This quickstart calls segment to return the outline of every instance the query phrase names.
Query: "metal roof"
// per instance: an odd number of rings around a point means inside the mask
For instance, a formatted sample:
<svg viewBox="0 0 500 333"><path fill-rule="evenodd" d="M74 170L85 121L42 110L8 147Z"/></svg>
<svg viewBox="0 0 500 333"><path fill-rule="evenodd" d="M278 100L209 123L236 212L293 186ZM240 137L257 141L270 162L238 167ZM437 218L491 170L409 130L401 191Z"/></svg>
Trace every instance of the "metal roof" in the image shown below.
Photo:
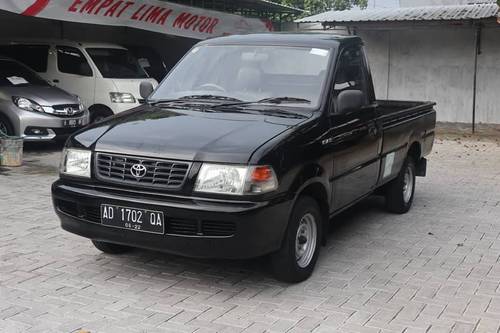
<svg viewBox="0 0 500 333"><path fill-rule="evenodd" d="M268 0L164 0L162 1L176 2L191 6L217 10L227 12L244 12L255 13L265 15L266 13L285 14L303 14L305 11L301 9L281 4Z"/></svg>
<svg viewBox="0 0 500 333"><path fill-rule="evenodd" d="M464 20L496 18L500 8L494 3L488 4L459 5L443 6L428 6L400 8L368 9L364 10L359 9L342 11L330 11L294 21L298 23L344 23L367 22L387 22L410 21L455 21Z"/></svg>

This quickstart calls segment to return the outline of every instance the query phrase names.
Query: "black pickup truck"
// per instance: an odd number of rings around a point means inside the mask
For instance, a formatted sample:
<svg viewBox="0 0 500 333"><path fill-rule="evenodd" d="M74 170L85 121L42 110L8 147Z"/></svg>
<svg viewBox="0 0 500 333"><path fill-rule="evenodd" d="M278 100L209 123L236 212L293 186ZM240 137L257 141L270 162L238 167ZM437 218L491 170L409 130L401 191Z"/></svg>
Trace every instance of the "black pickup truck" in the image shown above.
<svg viewBox="0 0 500 333"><path fill-rule="evenodd" d="M360 38L335 36L324 34L261 34L218 38L202 42L193 47L154 92L148 83L141 84L141 93L146 101L144 105L94 124L70 136L63 153L60 177L52 186L53 203L64 229L90 239L100 251L117 254L134 247L151 249L190 257L209 258L246 258L269 255L272 270L278 279L293 282L306 280L312 272L325 239L328 222L337 214L373 193L385 195L388 211L401 214L409 210L414 197L415 177L426 175L426 158L433 146L436 115L433 102L380 101L375 99L371 76Z"/></svg>

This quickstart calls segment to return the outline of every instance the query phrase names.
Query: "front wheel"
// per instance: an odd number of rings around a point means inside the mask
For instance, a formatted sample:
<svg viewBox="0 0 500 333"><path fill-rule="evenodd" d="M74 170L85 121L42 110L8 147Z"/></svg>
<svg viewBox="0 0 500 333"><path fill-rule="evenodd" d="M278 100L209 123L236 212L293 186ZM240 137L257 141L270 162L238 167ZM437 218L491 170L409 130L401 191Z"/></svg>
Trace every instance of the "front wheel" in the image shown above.
<svg viewBox="0 0 500 333"><path fill-rule="evenodd" d="M120 254L125 253L131 250L132 248L127 246L116 244L104 242L100 241L92 240L93 245L99 250L107 254Z"/></svg>
<svg viewBox="0 0 500 333"><path fill-rule="evenodd" d="M388 211L398 214L403 214L409 211L413 202L416 179L416 170L415 163L412 157L408 156L397 178L389 183L386 194L386 206Z"/></svg>
<svg viewBox="0 0 500 333"><path fill-rule="evenodd" d="M12 136L14 133L12 129L12 127L9 121L3 117L0 116L0 137L3 133L3 135Z"/></svg>
<svg viewBox="0 0 500 333"><path fill-rule="evenodd" d="M285 282L296 283L306 280L312 274L320 251L323 221L322 215L319 207L316 201L309 197L300 197L293 210L281 249L277 252L271 255L271 265L274 275L277 279Z"/></svg>

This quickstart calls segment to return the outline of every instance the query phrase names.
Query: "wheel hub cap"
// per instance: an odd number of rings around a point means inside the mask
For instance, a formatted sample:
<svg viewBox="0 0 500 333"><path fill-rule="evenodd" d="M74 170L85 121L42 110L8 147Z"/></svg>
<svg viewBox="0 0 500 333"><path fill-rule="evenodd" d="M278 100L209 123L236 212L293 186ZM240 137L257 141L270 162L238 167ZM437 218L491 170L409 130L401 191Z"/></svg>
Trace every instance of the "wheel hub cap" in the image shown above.
<svg viewBox="0 0 500 333"><path fill-rule="evenodd" d="M406 204L407 203L411 200L411 198L413 193L414 183L413 170L409 167L408 167L405 172L404 179L403 194L403 198Z"/></svg>
<svg viewBox="0 0 500 333"><path fill-rule="evenodd" d="M297 263L299 267L304 268L308 266L311 262L313 258L316 247L317 237L317 228L315 219L312 214L308 213L302 217L297 231L296 240L296 257Z"/></svg>

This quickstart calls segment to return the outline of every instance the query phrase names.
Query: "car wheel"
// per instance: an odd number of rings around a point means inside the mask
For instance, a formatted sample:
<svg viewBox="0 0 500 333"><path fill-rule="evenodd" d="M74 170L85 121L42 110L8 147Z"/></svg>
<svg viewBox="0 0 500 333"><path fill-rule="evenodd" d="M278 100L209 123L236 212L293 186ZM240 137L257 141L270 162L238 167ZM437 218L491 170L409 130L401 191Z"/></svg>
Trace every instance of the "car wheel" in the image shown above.
<svg viewBox="0 0 500 333"><path fill-rule="evenodd" d="M407 213L410 209L413 203L416 180L416 170L415 163L412 157L408 156L397 178L390 182L387 188L386 195L386 204L387 210L393 213L402 214Z"/></svg>
<svg viewBox="0 0 500 333"><path fill-rule="evenodd" d="M275 277L279 280L286 282L295 283L303 281L310 277L313 271L320 251L322 232L323 220L320 208L316 201L309 197L302 197L298 199L293 210L285 236L285 238L279 251L271 255L271 267Z"/></svg>
<svg viewBox="0 0 500 333"><path fill-rule="evenodd" d="M90 114L90 121L91 123L95 123L104 120L104 119L113 115L112 111L106 107L96 105L98 106L93 106L89 108Z"/></svg>
<svg viewBox="0 0 500 333"><path fill-rule="evenodd" d="M10 122L2 117L0 117L0 134L2 133L6 135L11 136L14 134L12 128L12 127L10 124Z"/></svg>
<svg viewBox="0 0 500 333"><path fill-rule="evenodd" d="M127 246L116 244L98 241L92 240L92 242L97 249L105 253L110 254L121 254L129 251L133 248Z"/></svg>

